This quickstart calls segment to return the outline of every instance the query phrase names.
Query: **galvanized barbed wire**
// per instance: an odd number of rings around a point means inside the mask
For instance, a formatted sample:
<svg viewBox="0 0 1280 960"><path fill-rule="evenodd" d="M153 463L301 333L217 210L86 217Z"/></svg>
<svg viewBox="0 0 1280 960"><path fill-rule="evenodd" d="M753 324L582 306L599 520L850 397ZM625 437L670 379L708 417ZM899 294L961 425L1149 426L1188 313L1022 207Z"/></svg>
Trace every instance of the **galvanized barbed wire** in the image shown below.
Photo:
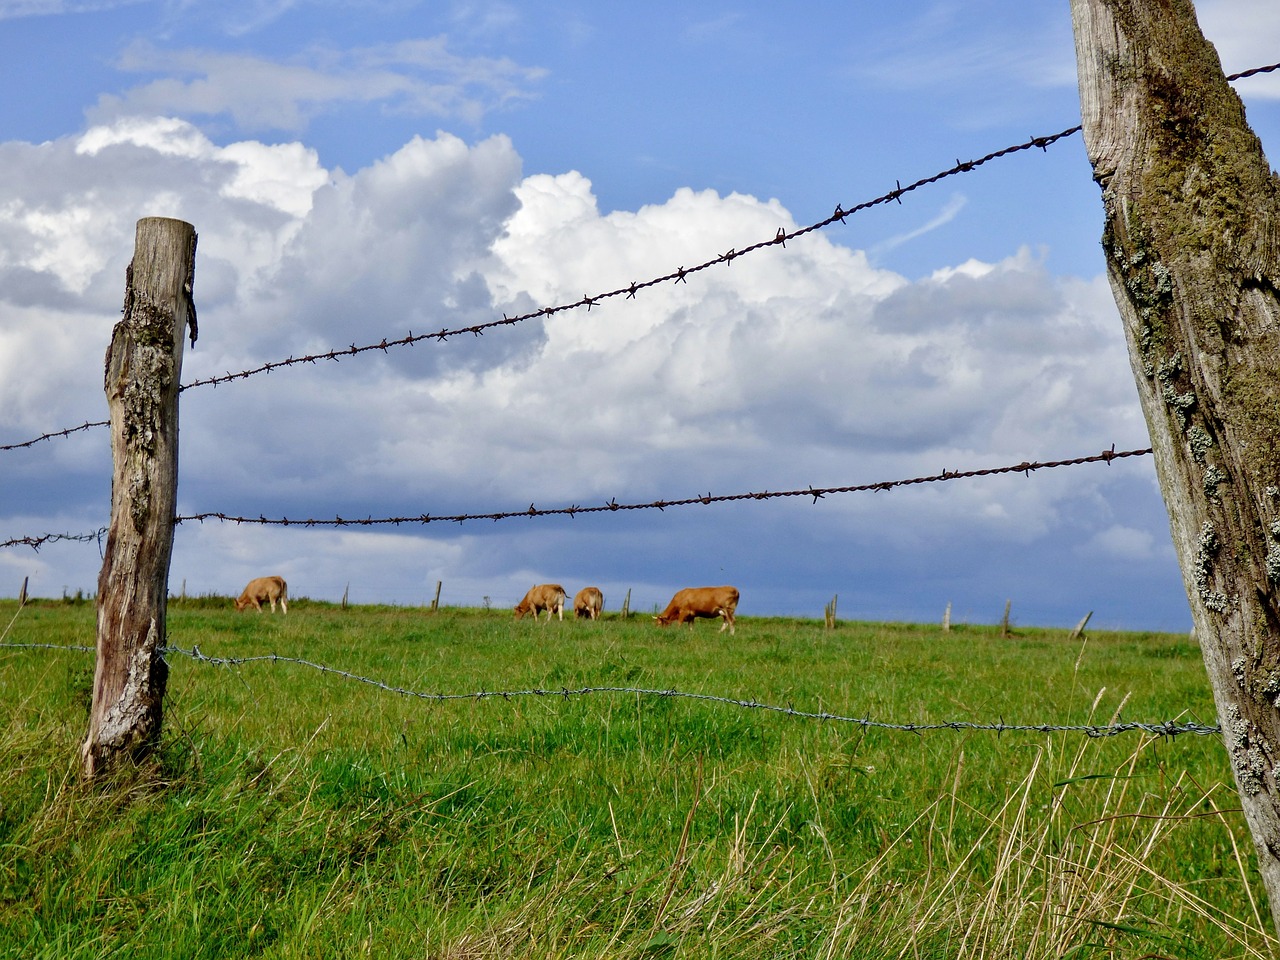
<svg viewBox="0 0 1280 960"><path fill-rule="evenodd" d="M74 534L67 533L55 534L46 534L38 536L27 536L14 538L0 542L0 548L15 546L28 546L38 552L39 548L46 543L60 541L87 542L96 541L101 549L103 539L108 531L108 527L102 527L92 533Z"/></svg>
<svg viewBox="0 0 1280 960"><path fill-rule="evenodd" d="M839 222L843 224L848 216L879 205L900 201L903 195L950 177L970 172L994 160L1037 147L1045 151L1050 146L1081 131L1083 125L1076 125L1052 135L1032 137L1028 140L987 154L975 160L957 161L953 167L904 186L897 180L893 190L847 209L838 203L829 217L789 233L780 227L774 237L748 246L740 250L732 249L717 257L690 268L681 266L676 271L656 278L592 296L586 294L578 301L542 308L528 313L473 325L416 335L409 331L405 337L359 346L352 344L346 348L266 363L255 368L195 380L179 387L180 392L194 387L218 384L246 378L284 367L327 360L338 362L341 358L381 350L384 354L391 348L433 340L442 341L468 332L478 337L487 330L583 307L589 309L601 301L625 294L627 299L633 299L638 291L668 282L686 282L688 276L722 263L728 264L741 256L797 238ZM39 442L93 427L107 425L109 421L99 421L48 433L24 442L0 445L0 452L29 447ZM1227 82L1280 70L1280 63L1250 69L1227 76Z"/></svg>
<svg viewBox="0 0 1280 960"><path fill-rule="evenodd" d="M208 665L235 668L257 663L282 663L298 665L323 674L373 687L383 692L433 703L496 700L510 701L522 698L574 699L595 695L625 695L661 699L680 699L779 714L798 719L850 724L861 728L916 733L936 731L1013 733L1018 732L1056 733L1082 733L1092 738L1108 738L1131 732L1170 738L1185 734L1202 736L1221 735L1219 725L1170 721L1154 722L1118 721L1107 724L1071 724L950 721L900 723L828 712L798 709L793 706L675 689L614 686L588 686L554 689L537 687L514 690L482 690L466 693L426 692L403 687L309 660L275 654L240 657L208 656L194 644L191 650L173 646L164 647L164 655L177 654ZM44 644L0 643L0 648L23 648L96 652L94 648Z"/></svg>
<svg viewBox="0 0 1280 960"><path fill-rule="evenodd" d="M572 505L568 507L540 509L531 503L528 509L471 514L397 516L380 518L347 519L340 516L330 519L310 518L298 519L236 516L220 512L208 512L174 517L174 524L211 521L272 526L332 527L419 524L481 520L496 521L521 517L567 516L573 518L580 514L657 509L664 512L666 508L750 500L760 501L778 498L812 497L814 503L830 494L891 490L903 486L1014 473L1029 474L1039 470L1116 460L1152 454L1152 448L1116 452L1114 445L1096 455L1042 462L1024 461L1013 465L957 471L943 469L940 474L904 479L834 487L812 487L783 491L766 491L719 495L708 494L676 500L660 500L647 503L618 503L615 497L603 505L593 506ZM50 539L82 540L99 539L107 532L105 527L92 534L71 535L63 534L16 538L0 543L0 547L23 545L37 546Z"/></svg>
<svg viewBox="0 0 1280 960"><path fill-rule="evenodd" d="M175 517L175 523L213 521L271 526L332 527L419 524L481 520L496 521L521 517L576 516L586 514L679 507L749 500L761 501L778 498L812 497L814 503L830 494L891 490L897 487L1021 472L1028 476L1034 471L1135 457L1153 453L1151 448L1116 452L1113 446L1096 455L1046 462L1023 462L1006 466L959 471L943 470L940 474L904 479L845 486L754 492L720 495L708 494L675 500L661 500L645 503L618 503L615 498L602 505L592 506L573 505L556 508L537 508L532 502L527 509L473 514L429 515L353 518L336 517L332 519L309 518L301 519L236 516L218 512L208 512Z"/></svg>

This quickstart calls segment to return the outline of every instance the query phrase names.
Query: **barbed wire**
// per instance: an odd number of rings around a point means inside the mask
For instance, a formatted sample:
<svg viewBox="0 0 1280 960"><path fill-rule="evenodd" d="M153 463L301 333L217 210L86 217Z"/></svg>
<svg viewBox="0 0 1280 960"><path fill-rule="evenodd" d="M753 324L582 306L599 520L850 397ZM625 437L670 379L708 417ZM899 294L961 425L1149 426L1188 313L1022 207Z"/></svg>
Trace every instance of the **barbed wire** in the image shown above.
<svg viewBox="0 0 1280 960"><path fill-rule="evenodd" d="M74 534L67 533L57 534L46 534L38 536L27 536L14 538L0 542L0 548L15 546L28 546L38 552L39 548L49 542L63 541L86 542L97 541L101 549L103 539L108 531L108 527L102 527L92 533Z"/></svg>
<svg viewBox="0 0 1280 960"><path fill-rule="evenodd" d="M588 310L604 301L621 296L631 300L642 290L669 282L682 283L690 276L720 264L729 264L734 260L768 247L785 246L786 242L845 220L849 216L876 206L896 201L900 203L903 195L925 186L962 173L968 173L993 160L1036 147L1046 150L1052 144L1079 131L1081 127L1077 126L1053 135L1032 138L1025 142L1007 147L971 161L957 161L954 167L904 186L896 181L894 190L845 210L839 203L830 217L789 232L781 227L772 238L738 249L734 249L691 267L680 266L677 270L643 282L631 282L628 286L583 297L575 301L546 307L509 317L504 313L502 319L417 335L410 332L404 337L361 346L353 345L320 353L270 362L247 370L195 380L182 386L180 390L243 379L293 365L324 360L337 361L346 357L434 340L440 342L464 334L480 336L489 330L584 307Z"/></svg>
<svg viewBox="0 0 1280 960"><path fill-rule="evenodd" d="M30 447L40 442L58 437L65 437L77 432L92 428L105 426L109 425L109 421L95 421L85 423L78 426L43 434L30 440L12 444L0 445L0 451L7 451Z"/></svg>
<svg viewBox="0 0 1280 960"><path fill-rule="evenodd" d="M723 495L708 494L676 500L661 500L645 503L618 503L615 498L602 505L594 506L573 505L556 508L538 508L532 503L527 509L471 514L399 516L368 518L298 519L236 516L218 512L210 512L175 517L175 523L212 521L277 526L331 527L418 524L480 520L496 521L521 517L568 516L572 518L582 514L669 508L748 500L760 501L778 498L812 497L814 503L830 494L891 490L903 486L1012 473L1023 473L1028 476L1034 471L1099 462L1109 463L1114 460L1151 454L1152 448L1116 452L1114 446L1096 455L1046 462L1023 462L1011 465L962 471L944 470L938 474L899 480L882 481L856 485L742 493Z"/></svg>
<svg viewBox="0 0 1280 960"><path fill-rule="evenodd" d="M938 474L913 478L834 487L809 487L794 490L753 492L719 495L708 494L676 500L660 500L647 503L618 503L615 498L599 506L572 505L567 507L539 509L533 504L522 510L466 514L349 518L337 517L330 519L310 518L298 519L237 516L219 512L208 512L174 517L174 523L215 521L228 523L273 526L332 527L419 524L481 520L496 521L521 517L570 516L598 513L679 507L750 500L760 501L778 498L812 497L814 503L830 494L891 490L903 486L1014 473L1029 475L1035 471L1143 456L1151 454L1152 448L1116 452L1114 445L1095 455L1043 462L1024 461L1013 465L958 471L944 469ZM20 537L0 542L0 548L12 546L38 546L51 540L99 540L107 532L105 527L91 534L47 534L41 537Z"/></svg>
<svg viewBox="0 0 1280 960"><path fill-rule="evenodd" d="M658 699L679 699L779 714L798 719L850 724L866 730L875 729L919 734L935 731L1014 733L1019 732L1056 733L1082 733L1092 738L1108 738L1132 732L1170 738L1185 734L1201 736L1221 735L1221 727L1192 721L1184 722L1169 721L1157 722L1118 721L1107 724L1071 724L952 721L896 723L873 718L799 709L790 704L785 705L675 689L611 686L548 689L538 688L498 691L482 690L466 693L426 692L403 687L309 660L275 654L243 657L219 657L206 655L194 644L191 650L169 645L162 649L165 655L178 654L208 665L235 668L258 663L281 663L298 665L323 674L373 687L383 692L433 703L497 700L508 702L520 698L573 699L596 695L628 695ZM0 648L18 648L83 652L97 652L93 647L44 644L0 643Z"/></svg>
<svg viewBox="0 0 1280 960"><path fill-rule="evenodd" d="M1249 69L1238 73L1229 75L1225 78L1230 82L1260 74L1272 72L1280 70L1280 63Z"/></svg>

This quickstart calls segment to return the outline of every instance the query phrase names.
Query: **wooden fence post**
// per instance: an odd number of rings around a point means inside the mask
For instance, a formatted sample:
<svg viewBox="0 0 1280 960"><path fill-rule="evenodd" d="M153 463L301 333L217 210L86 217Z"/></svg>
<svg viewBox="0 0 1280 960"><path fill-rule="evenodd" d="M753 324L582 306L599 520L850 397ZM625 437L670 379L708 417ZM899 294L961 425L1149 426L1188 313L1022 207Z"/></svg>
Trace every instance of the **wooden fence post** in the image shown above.
<svg viewBox="0 0 1280 960"><path fill-rule="evenodd" d="M440 594L442 587L442 581L437 581L437 584L434 597L430 606L430 610L433 614L438 611Z"/></svg>
<svg viewBox="0 0 1280 960"><path fill-rule="evenodd" d="M1192 0L1071 0L1085 146L1102 199L1102 248L1154 454L1154 463L1221 727L1275 925L1280 930L1280 729L1275 690L1280 652L1280 458L1280 320L1280 185L1212 46L1200 31Z"/></svg>
<svg viewBox="0 0 1280 960"><path fill-rule="evenodd" d="M28 593L28 577L24 577L18 600L19 609L23 607L27 601Z"/></svg>
<svg viewBox="0 0 1280 960"><path fill-rule="evenodd" d="M622 619L627 619L630 615L630 609L631 589L628 588L625 598L622 604L620 614Z"/></svg>
<svg viewBox="0 0 1280 960"><path fill-rule="evenodd" d="M1011 599L1006 601L1003 617L1001 623L1001 631L1000 636L1007 639L1010 635L1010 621Z"/></svg>
<svg viewBox="0 0 1280 960"><path fill-rule="evenodd" d="M127 271L123 317L116 325L106 354L104 383L109 409L113 463L111 517L98 584L96 660L88 736L81 750L83 774L90 779L106 773L119 758L144 759L160 741L167 668L164 659L168 584L176 501L178 449L178 395L185 333L195 342L197 331L192 292L196 235L193 225L169 218L147 218L137 221L134 257Z"/></svg>
<svg viewBox="0 0 1280 960"><path fill-rule="evenodd" d="M948 601L944 614L942 625L942 629L944 633L951 631L951 621L952 603Z"/></svg>
<svg viewBox="0 0 1280 960"><path fill-rule="evenodd" d="M1088 622L1092 615L1093 611L1089 611L1081 620L1071 632L1068 639L1073 640L1078 639L1083 633Z"/></svg>

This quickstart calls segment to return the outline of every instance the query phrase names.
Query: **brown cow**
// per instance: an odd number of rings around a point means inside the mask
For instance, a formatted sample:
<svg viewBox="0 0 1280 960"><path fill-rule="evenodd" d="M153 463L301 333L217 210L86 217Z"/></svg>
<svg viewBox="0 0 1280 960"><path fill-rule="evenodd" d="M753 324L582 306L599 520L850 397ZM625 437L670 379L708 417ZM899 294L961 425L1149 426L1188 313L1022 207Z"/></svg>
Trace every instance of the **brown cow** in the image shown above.
<svg viewBox="0 0 1280 960"><path fill-rule="evenodd" d="M563 613L566 596L564 588L557 584L541 584L531 588L519 604L515 606L515 619L520 620L525 614L532 612L536 621L540 612L545 609L548 614L547 619L549 623L553 611L559 615L559 619L563 621Z"/></svg>
<svg viewBox="0 0 1280 960"><path fill-rule="evenodd" d="M686 588L676 593L661 615L653 617L658 624L665 627L673 623L689 623L691 627L695 618L714 618L719 616L724 618L720 633L727 628L732 635L735 631L735 612L740 592L733 586Z"/></svg>
<svg viewBox="0 0 1280 960"><path fill-rule="evenodd" d="M585 587L576 594L573 604L575 615L580 618L588 617L592 620L597 620L601 613L604 601L602 593L596 586Z"/></svg>
<svg viewBox="0 0 1280 960"><path fill-rule="evenodd" d="M270 601L271 609L274 614L276 601L280 602L282 613L287 615L287 585L285 580L277 575L252 579L235 602L235 610L242 611L251 605L261 613L263 601Z"/></svg>

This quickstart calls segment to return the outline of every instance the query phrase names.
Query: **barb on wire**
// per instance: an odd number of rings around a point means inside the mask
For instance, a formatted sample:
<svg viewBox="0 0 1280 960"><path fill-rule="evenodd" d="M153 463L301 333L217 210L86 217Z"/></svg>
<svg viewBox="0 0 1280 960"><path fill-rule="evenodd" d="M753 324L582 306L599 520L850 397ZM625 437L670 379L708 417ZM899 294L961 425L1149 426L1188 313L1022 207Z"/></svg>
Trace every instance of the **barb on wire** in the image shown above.
<svg viewBox="0 0 1280 960"><path fill-rule="evenodd" d="M1113 447L1096 455L1046 462L1023 462L1012 465L963 471L942 470L939 474L898 480L882 481L856 485L817 488L811 485L802 489L738 493L714 496L710 493L677 500L661 500L645 503L618 503L616 497L599 506L571 505L567 507L538 508L532 503L528 508L508 511L443 515L421 514L409 516L322 519L316 518L297 519L237 516L219 512L207 512L175 517L175 523L213 521L274 526L332 527L417 524L479 520L497 521L521 517L567 516L573 518L581 514L652 509L664 511L668 508L749 500L760 501L779 498L812 497L815 504L829 494L892 490L897 487L1011 473L1021 473L1028 476L1034 471L1149 455L1152 448L1117 452Z"/></svg>
<svg viewBox="0 0 1280 960"><path fill-rule="evenodd" d="M488 330L583 307L589 309L603 300L621 296L633 300L639 290L669 282L686 282L689 275L754 252L827 227L837 222L843 224L850 215L882 204L900 201L904 194L953 176L969 173L988 162L1033 148L1045 151L1050 146L1083 130L1080 124L1051 135L1032 137L1028 140L987 154L975 160L957 161L953 167L903 186L897 181L893 190L847 209L838 203L828 218L790 232L780 228L775 236L738 250L734 249L691 268L680 267L677 271L639 283L632 281L628 286L591 296L585 294L578 301L540 308L531 312L478 324L416 335L409 331L406 337L358 346L353 344L345 348L269 362L256 367L195 380L181 386L180 390L235 381L289 366L326 360L337 362L342 358L379 350L385 353L392 347L406 346L432 340L440 342L467 332L478 337ZM0 452L32 446L36 443L92 427L108 425L106 420L48 433L28 441L0 446ZM1280 69L1279 62L1230 75L1225 78L1232 81Z"/></svg>
<svg viewBox="0 0 1280 960"><path fill-rule="evenodd" d="M196 645L189 650L174 646L166 646L163 653L181 655L203 664L233 668L260 663L281 663L301 666L319 673L370 686L390 694L437 703L462 701L509 700L528 697L569 699L598 695L624 695L666 699L674 698L779 714L802 720L847 723L863 728L918 733L942 730L988 732L1082 733L1092 738L1105 738L1132 732L1170 738L1184 734L1210 736L1221 735L1221 727L1192 721L1184 722L1171 721L1153 722L1119 721L1108 724L1062 724L959 721L918 722L898 723L875 719L868 715L858 716L797 709L790 703L785 706L752 700L666 688L646 688L613 686L548 689L538 688L497 691L483 690L467 693L424 692L403 687L309 660L273 654L242 657L219 657L203 654ZM94 647L45 644L0 642L0 648L96 652Z"/></svg>

